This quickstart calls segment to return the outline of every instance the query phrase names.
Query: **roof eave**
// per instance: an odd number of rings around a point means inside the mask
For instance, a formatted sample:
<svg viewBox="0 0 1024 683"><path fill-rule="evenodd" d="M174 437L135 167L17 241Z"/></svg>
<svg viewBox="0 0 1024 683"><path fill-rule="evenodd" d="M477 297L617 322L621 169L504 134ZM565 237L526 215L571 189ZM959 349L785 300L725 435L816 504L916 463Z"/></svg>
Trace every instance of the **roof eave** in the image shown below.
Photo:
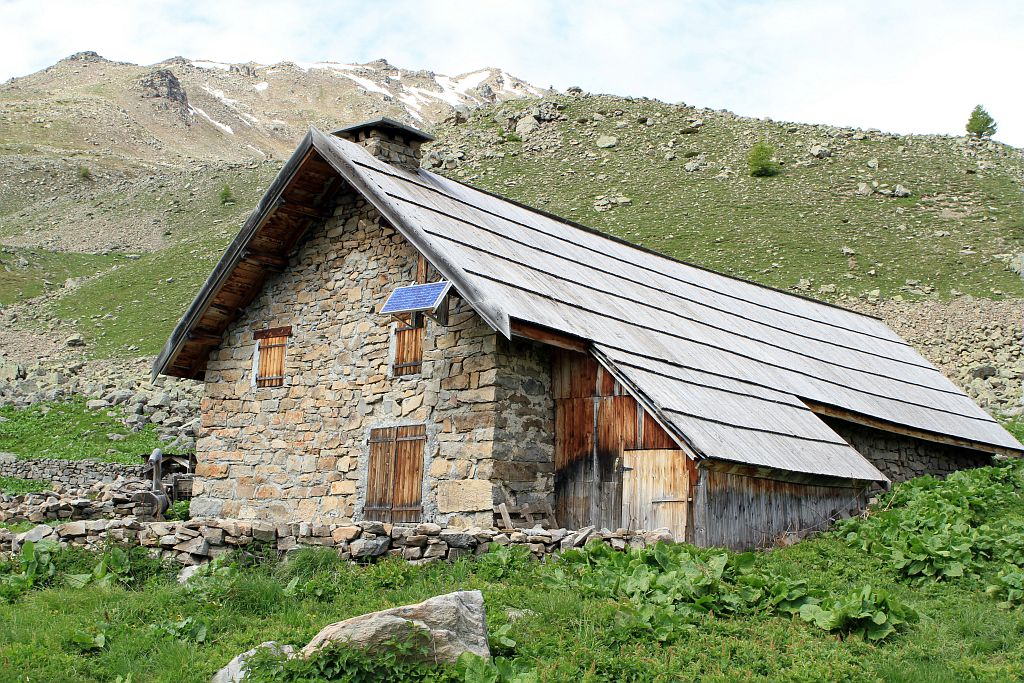
<svg viewBox="0 0 1024 683"><path fill-rule="evenodd" d="M284 190L295 176L313 146L313 128L310 128L261 199L225 252L174 329L152 366L151 380L155 380L160 374L167 374L172 362L188 339L188 334L206 310L215 295L241 259L246 247L260 227L276 208Z"/></svg>

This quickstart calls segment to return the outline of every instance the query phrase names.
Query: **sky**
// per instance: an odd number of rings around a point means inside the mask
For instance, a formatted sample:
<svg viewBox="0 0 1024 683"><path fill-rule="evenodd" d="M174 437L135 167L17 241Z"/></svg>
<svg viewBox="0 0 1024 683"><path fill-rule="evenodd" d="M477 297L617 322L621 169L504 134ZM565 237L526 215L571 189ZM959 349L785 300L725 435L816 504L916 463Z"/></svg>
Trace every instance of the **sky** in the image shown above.
<svg viewBox="0 0 1024 683"><path fill-rule="evenodd" d="M1024 2L987 0L955 1L711 0L525 0L311 1L211 0L205 2L73 0L0 0L0 81L37 71L77 51L93 50L110 59L150 65L176 55L222 62L364 62L383 57L396 66L455 75L486 66L497 66L538 86L564 89L575 84L588 91L654 98L780 120L876 128L891 132L962 134L970 110L980 102L998 122L997 140L1024 148Z"/></svg>

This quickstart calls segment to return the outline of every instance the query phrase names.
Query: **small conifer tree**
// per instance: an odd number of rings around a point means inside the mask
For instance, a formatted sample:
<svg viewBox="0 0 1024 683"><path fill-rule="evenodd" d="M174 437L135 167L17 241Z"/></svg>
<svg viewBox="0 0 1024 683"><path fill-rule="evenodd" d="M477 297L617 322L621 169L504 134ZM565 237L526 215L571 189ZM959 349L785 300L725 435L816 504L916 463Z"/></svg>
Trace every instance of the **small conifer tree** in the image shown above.
<svg viewBox="0 0 1024 683"><path fill-rule="evenodd" d="M973 110L966 125L966 131L971 135L978 138L989 137L995 133L997 128L996 123L992 116L979 104Z"/></svg>
<svg viewBox="0 0 1024 683"><path fill-rule="evenodd" d="M229 185L225 183L219 195L220 201L224 205L234 203L234 197Z"/></svg>
<svg viewBox="0 0 1024 683"><path fill-rule="evenodd" d="M747 159L750 175L756 177L765 177L777 175L780 171L780 166L778 162L774 160L774 148L765 141L760 141L753 145L748 154Z"/></svg>

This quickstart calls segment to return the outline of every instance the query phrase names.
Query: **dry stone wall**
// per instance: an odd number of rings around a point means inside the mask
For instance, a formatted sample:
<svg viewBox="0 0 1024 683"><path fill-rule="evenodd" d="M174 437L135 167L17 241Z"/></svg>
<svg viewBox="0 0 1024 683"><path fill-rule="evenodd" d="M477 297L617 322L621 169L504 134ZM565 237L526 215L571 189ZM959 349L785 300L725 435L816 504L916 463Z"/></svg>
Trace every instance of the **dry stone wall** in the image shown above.
<svg viewBox="0 0 1024 683"><path fill-rule="evenodd" d="M884 432L868 427L837 420L825 419L829 426L873 464L894 483L902 482L914 477L927 474L942 477L956 470L983 466L992 464L992 456L967 449L924 441L910 437Z"/></svg>
<svg viewBox="0 0 1024 683"><path fill-rule="evenodd" d="M119 518L154 519L156 514L152 499L147 493L151 487L147 481L119 477L108 483L97 482L87 487L70 487L55 485L49 491L15 495L0 494L0 523L32 522L37 523L65 520L90 520Z"/></svg>
<svg viewBox="0 0 1024 683"><path fill-rule="evenodd" d="M76 521L57 526L44 525L16 534L0 528L0 554L18 552L23 542L47 539L72 546L101 549L109 542L141 545L151 549L153 554L186 566L200 564L232 551L262 545L283 553L304 547L331 547L345 560L368 561L382 557L398 557L417 564L456 559L486 552L493 543L504 546L524 546L538 559L599 540L618 550L652 545L660 541L673 542L673 535L666 530L628 532L599 530L592 527L576 530L534 528L510 531L477 527L453 529L432 523L397 525L373 522L338 525L219 519L199 519L182 522L147 522L126 518Z"/></svg>
<svg viewBox="0 0 1024 683"><path fill-rule="evenodd" d="M0 453L0 476L49 482L67 487L88 487L98 482L103 483L112 482L119 478L140 479L143 475L143 465L130 465L118 463L108 463L90 460L71 461L54 459L20 459L11 454Z"/></svg>
<svg viewBox="0 0 1024 683"><path fill-rule="evenodd" d="M68 363L60 359L29 365L18 363L0 356L0 406L23 408L39 403L68 401L84 397L87 409L107 411L121 419L127 428L138 431L151 423L155 428L166 452L188 452L194 449L196 431L199 426L198 408L201 386L195 382L160 376L151 382L148 377L150 365L148 358L132 361L97 361ZM68 339L69 343L82 340L76 336Z"/></svg>
<svg viewBox="0 0 1024 683"><path fill-rule="evenodd" d="M416 251L358 195L348 194L341 198L333 218L306 238L284 272L269 279L260 295L227 332L224 344L212 353L207 368L192 515L264 520L298 519L327 523L362 519L371 428L425 424L427 433L423 472L423 520L461 526L491 526L495 501L544 497L550 492L554 410L547 388L550 381L549 362L543 350L501 340L464 302L454 295L447 327L427 321L421 373L392 378L389 365L393 356L393 321L376 313L394 287L415 282ZM286 356L284 386L256 388L252 380L256 347L254 329L291 325Z"/></svg>

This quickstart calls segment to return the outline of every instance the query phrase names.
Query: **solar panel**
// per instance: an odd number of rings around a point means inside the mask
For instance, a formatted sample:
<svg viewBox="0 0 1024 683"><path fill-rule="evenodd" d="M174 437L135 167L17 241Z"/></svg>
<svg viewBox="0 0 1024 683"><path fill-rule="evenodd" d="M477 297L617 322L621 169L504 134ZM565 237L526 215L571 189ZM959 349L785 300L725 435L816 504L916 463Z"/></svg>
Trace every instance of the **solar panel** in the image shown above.
<svg viewBox="0 0 1024 683"><path fill-rule="evenodd" d="M382 314L396 314L418 312L433 312L440 306L452 283L445 281L440 282L400 287L392 292L381 311Z"/></svg>

